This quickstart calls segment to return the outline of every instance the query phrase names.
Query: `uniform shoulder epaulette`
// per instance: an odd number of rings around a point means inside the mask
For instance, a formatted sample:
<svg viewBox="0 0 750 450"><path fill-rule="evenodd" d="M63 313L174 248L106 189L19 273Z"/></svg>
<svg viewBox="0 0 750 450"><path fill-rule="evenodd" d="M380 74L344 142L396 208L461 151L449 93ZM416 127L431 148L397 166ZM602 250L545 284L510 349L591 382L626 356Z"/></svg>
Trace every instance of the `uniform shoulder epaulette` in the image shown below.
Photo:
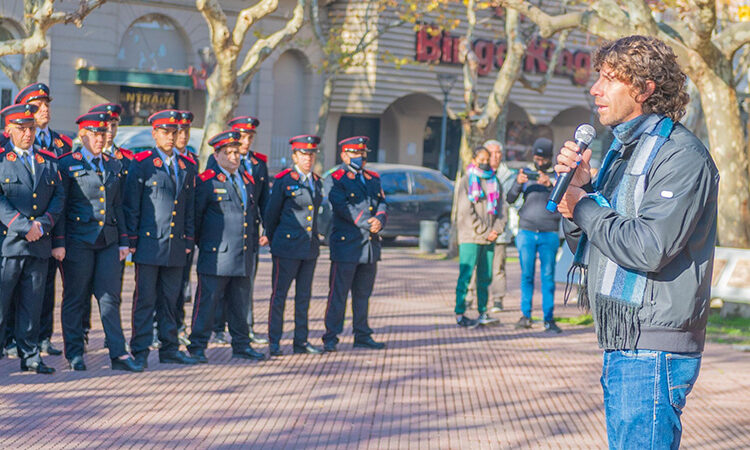
<svg viewBox="0 0 750 450"><path fill-rule="evenodd" d="M38 149L37 148L36 153L42 154L52 159L58 159L57 155L56 155L52 152L48 151L44 149Z"/></svg>
<svg viewBox="0 0 750 450"><path fill-rule="evenodd" d="M59 134L60 139L66 144L71 147L73 146L73 143L71 138L65 135L61 134Z"/></svg>
<svg viewBox="0 0 750 450"><path fill-rule="evenodd" d="M379 174L378 173L371 170L365 170L365 172L376 178L379 178Z"/></svg>
<svg viewBox="0 0 750 450"><path fill-rule="evenodd" d="M254 178L253 177L249 171L245 170L244 171L244 175L251 184L255 184Z"/></svg>
<svg viewBox="0 0 750 450"><path fill-rule="evenodd" d="M134 155L135 160L139 162L140 162L144 160L153 154L153 150L145 150Z"/></svg>
<svg viewBox="0 0 750 450"><path fill-rule="evenodd" d="M277 179L279 179L290 173L292 169L290 168L289 168L279 173L274 177Z"/></svg>
<svg viewBox="0 0 750 450"><path fill-rule="evenodd" d="M342 169L340 168L331 174L332 177L336 180L340 180L343 176L345 173L344 169Z"/></svg>
<svg viewBox="0 0 750 450"><path fill-rule="evenodd" d="M257 152L253 152L253 154L256 158L265 163L267 163L268 159L267 155Z"/></svg>
<svg viewBox="0 0 750 450"><path fill-rule="evenodd" d="M196 161L188 155L177 152L179 156L194 165L197 165Z"/></svg>
<svg viewBox="0 0 750 450"><path fill-rule="evenodd" d="M216 175L216 172L212 169L208 169L200 174L199 173L199 178L204 182L208 181Z"/></svg>
<svg viewBox="0 0 750 450"><path fill-rule="evenodd" d="M119 150L124 157L130 160L132 160L134 157L134 153L130 150L125 148L121 148L120 146Z"/></svg>

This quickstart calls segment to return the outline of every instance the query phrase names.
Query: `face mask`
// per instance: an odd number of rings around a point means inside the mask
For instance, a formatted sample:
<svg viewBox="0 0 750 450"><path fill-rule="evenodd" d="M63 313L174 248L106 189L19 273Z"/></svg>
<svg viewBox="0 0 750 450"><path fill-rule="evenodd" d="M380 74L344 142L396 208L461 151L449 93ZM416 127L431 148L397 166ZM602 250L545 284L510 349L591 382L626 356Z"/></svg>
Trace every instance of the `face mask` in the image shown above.
<svg viewBox="0 0 750 450"><path fill-rule="evenodd" d="M478 164L478 168L484 171L491 171L492 169L489 163Z"/></svg>
<svg viewBox="0 0 750 450"><path fill-rule="evenodd" d="M535 162L534 164L536 168L540 171L545 172L550 169L552 165L551 162L547 162L541 165L540 165Z"/></svg>
<svg viewBox="0 0 750 450"><path fill-rule="evenodd" d="M366 158L361 156L357 156L359 157L354 157L350 159L350 163L349 164L354 170L358 171L362 170L365 162L366 162Z"/></svg>

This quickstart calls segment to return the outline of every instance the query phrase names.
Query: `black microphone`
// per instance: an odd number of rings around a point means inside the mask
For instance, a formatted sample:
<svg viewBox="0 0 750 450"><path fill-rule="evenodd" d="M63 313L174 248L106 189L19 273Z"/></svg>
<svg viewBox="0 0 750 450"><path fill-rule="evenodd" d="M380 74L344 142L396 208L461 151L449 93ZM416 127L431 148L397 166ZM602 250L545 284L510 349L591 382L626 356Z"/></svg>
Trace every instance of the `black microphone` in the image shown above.
<svg viewBox="0 0 750 450"><path fill-rule="evenodd" d="M559 203L567 189L575 173L576 168L559 176L553 190L550 195L546 208L550 212L556 212ZM596 136L596 132L593 126L589 124L581 124L576 130L574 136L575 142L579 149L582 154Z"/></svg>

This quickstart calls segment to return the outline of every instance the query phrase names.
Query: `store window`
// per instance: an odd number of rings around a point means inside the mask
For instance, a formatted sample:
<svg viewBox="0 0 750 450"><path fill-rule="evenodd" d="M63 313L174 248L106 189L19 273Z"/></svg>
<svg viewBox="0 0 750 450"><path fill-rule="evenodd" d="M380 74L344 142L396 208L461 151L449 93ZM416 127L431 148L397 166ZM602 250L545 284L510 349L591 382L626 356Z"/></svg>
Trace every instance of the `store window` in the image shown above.
<svg viewBox="0 0 750 450"><path fill-rule="evenodd" d="M188 45L182 32L172 20L165 16L158 14L150 14L140 18L130 25L121 43L117 57L118 65L123 68L134 69L142 71L153 71L186 70L188 66Z"/></svg>

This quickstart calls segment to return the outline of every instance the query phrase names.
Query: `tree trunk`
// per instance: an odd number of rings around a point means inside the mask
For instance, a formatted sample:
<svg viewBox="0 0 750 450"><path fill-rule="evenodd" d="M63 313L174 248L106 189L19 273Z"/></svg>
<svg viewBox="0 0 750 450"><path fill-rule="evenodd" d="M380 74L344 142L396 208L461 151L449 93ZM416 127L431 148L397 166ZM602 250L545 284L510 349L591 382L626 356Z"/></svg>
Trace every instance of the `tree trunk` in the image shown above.
<svg viewBox="0 0 750 450"><path fill-rule="evenodd" d="M208 145L209 139L227 128L226 124L232 117L234 111L238 104L241 93L237 79L234 73L235 61L231 60L217 65L212 75L206 81L207 93L207 110L204 125L204 134L199 151L199 158L203 168L213 149Z"/></svg>
<svg viewBox="0 0 750 450"><path fill-rule="evenodd" d="M21 69L13 76L13 81L20 90L27 86L38 81L41 66L44 61L48 59L48 54L46 50L43 50L37 53L24 55L22 59Z"/></svg>
<svg viewBox="0 0 750 450"><path fill-rule="evenodd" d="M719 193L718 216L718 234L721 245L742 248L750 248L750 173L748 169L748 156L745 152L737 150L744 148L744 137L735 90L713 72L708 70L693 80L700 89L710 144L710 150L721 175Z"/></svg>

